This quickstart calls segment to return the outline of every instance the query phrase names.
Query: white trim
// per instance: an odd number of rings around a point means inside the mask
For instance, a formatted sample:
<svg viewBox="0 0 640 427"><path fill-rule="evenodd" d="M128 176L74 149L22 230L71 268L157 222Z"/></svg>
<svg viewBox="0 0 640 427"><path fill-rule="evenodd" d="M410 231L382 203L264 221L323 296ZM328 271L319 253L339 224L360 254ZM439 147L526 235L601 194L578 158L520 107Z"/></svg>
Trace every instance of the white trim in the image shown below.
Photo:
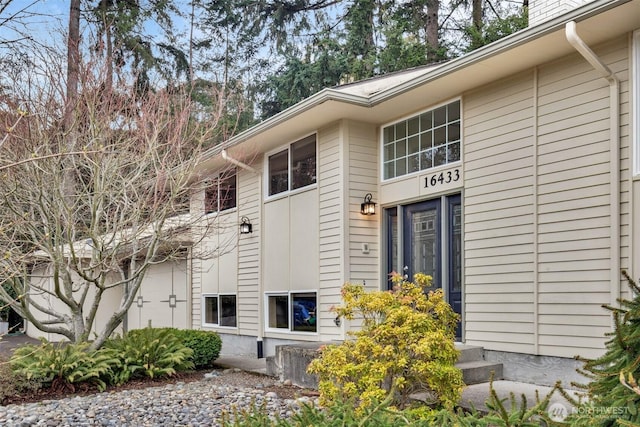
<svg viewBox="0 0 640 427"><path fill-rule="evenodd" d="M201 327L212 327L229 330L234 330L238 328L238 298L236 293L202 293L201 296ZM219 324L220 318L221 305L221 301L220 297L224 297L225 296L231 296L235 297L236 313L236 326L223 326ZM207 323L205 319L206 319L206 298L210 297L209 298L213 297L218 298L218 323Z"/></svg>
<svg viewBox="0 0 640 427"><path fill-rule="evenodd" d="M314 294L316 301L316 310L319 306L319 293L317 289L313 289L311 290L301 290L279 291L269 291L264 293L264 301L265 332L280 333L290 335L297 335L299 334L309 336L318 335L319 326L317 321L318 317L318 313L316 312L316 332L300 331L293 330L292 319L292 294ZM287 328L275 328L269 327L269 297L273 296L287 296Z"/></svg>
<svg viewBox="0 0 640 427"><path fill-rule="evenodd" d="M319 141L317 129L302 136L282 145L277 148L264 153L263 160L263 181L264 201L270 201L300 192L317 186L319 180L318 177ZM291 188L292 182L291 171L292 167L291 163L292 159L291 154L291 146L296 143L305 139L315 134L316 171L316 182L299 188L293 189ZM269 176L269 160L270 156L280 153L287 150L288 183L288 190L271 195L269 193L269 187L270 183Z"/></svg>

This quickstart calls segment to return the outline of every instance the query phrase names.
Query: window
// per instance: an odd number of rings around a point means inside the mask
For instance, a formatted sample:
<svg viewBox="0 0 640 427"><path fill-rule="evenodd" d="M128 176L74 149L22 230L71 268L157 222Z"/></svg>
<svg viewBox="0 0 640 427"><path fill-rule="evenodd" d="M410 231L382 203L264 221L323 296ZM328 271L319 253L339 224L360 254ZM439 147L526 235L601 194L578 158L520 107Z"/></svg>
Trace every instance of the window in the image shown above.
<svg viewBox="0 0 640 427"><path fill-rule="evenodd" d="M236 207L237 190L236 175L236 171L232 170L221 174L213 179L205 191L205 213L212 213L222 211Z"/></svg>
<svg viewBox="0 0 640 427"><path fill-rule="evenodd" d="M460 107L460 101L456 101L382 128L383 162L383 173L384 179L389 179L455 162L460 160L461 138Z"/></svg>
<svg viewBox="0 0 640 427"><path fill-rule="evenodd" d="M305 332L317 332L317 319L316 315L317 299L315 292L297 292L293 293L273 294L267 295L267 313L268 319L267 326L271 329L280 329L288 331Z"/></svg>
<svg viewBox="0 0 640 427"><path fill-rule="evenodd" d="M273 195L307 186L316 183L316 135L314 134L293 143L285 149L269 156L268 157L268 195Z"/></svg>
<svg viewBox="0 0 640 427"><path fill-rule="evenodd" d="M227 327L237 327L236 308L236 295L204 295L204 325L211 325Z"/></svg>

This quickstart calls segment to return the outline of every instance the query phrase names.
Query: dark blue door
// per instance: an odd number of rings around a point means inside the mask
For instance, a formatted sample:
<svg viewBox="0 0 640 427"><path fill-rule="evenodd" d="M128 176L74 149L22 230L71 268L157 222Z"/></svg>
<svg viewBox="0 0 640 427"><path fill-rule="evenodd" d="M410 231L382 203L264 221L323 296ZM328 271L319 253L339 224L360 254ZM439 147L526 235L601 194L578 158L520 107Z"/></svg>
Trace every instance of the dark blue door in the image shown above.
<svg viewBox="0 0 640 427"><path fill-rule="evenodd" d="M407 280L412 280L414 274L419 272L433 276L433 287L427 291L445 287L447 300L455 312L462 316L462 212L460 195L453 195L386 210L388 252L387 261L387 271L402 271ZM459 324L456 333L456 338L461 339L461 324ZM400 232L402 236L402 251L398 247ZM400 225L399 215L403 218Z"/></svg>

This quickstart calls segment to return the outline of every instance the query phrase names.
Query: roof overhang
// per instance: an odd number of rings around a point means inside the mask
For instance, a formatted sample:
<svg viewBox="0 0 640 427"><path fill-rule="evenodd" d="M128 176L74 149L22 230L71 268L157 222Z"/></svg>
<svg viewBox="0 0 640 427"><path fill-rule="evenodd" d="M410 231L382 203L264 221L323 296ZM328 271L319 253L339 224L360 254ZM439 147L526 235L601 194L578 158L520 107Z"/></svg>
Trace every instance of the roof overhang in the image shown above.
<svg viewBox="0 0 640 427"><path fill-rule="evenodd" d="M266 152L303 135L341 119L349 119L380 125L464 93L468 91L573 53L573 49L565 38L565 24L570 21L575 21L581 37L590 47L640 28L640 0L596 0L564 15L518 32L463 56L440 65L407 71L404 78L393 77L396 83L369 94L353 89L353 85L325 89L268 119L237 135L207 153L207 167L217 168L222 165L219 154L222 149L226 149L233 155L246 158L251 155Z"/></svg>

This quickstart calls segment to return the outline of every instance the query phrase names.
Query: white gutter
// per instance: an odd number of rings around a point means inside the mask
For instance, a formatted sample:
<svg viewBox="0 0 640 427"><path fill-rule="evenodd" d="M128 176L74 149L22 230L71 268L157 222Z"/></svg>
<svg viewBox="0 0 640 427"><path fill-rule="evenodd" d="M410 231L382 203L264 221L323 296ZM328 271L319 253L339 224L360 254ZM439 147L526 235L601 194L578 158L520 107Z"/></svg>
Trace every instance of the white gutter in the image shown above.
<svg viewBox="0 0 640 427"><path fill-rule="evenodd" d="M260 175L258 171L252 167L238 160L229 156L227 151L225 150L227 149L222 149L221 154L221 156L224 160L241 168L249 171L257 175Z"/></svg>
<svg viewBox="0 0 640 427"><path fill-rule="evenodd" d="M610 92L610 228L611 242L610 255L611 259L610 268L610 304L615 306L620 296L621 253L620 244L621 239L620 222L620 147L619 142L620 110L619 93L620 82L611 69L605 65L577 34L575 21L569 21L565 27L565 33L568 41L609 84Z"/></svg>
<svg viewBox="0 0 640 427"><path fill-rule="evenodd" d="M263 341L264 335L264 305L262 300L264 292L263 291L263 281L262 254L264 253L263 246L264 239L263 236L259 236L260 248L259 250L258 265L259 272L258 277L258 303L257 310L258 314L257 337L257 346L256 350L258 359L264 357ZM262 199L262 193L263 189L262 180L262 173L247 164L236 159L230 156L226 150L227 149L222 149L220 153L222 158L226 161L238 167L248 171L254 174L258 177L259 185L259 194L258 199L260 214L260 224L259 231L263 232L262 221L264 217L264 213Z"/></svg>

